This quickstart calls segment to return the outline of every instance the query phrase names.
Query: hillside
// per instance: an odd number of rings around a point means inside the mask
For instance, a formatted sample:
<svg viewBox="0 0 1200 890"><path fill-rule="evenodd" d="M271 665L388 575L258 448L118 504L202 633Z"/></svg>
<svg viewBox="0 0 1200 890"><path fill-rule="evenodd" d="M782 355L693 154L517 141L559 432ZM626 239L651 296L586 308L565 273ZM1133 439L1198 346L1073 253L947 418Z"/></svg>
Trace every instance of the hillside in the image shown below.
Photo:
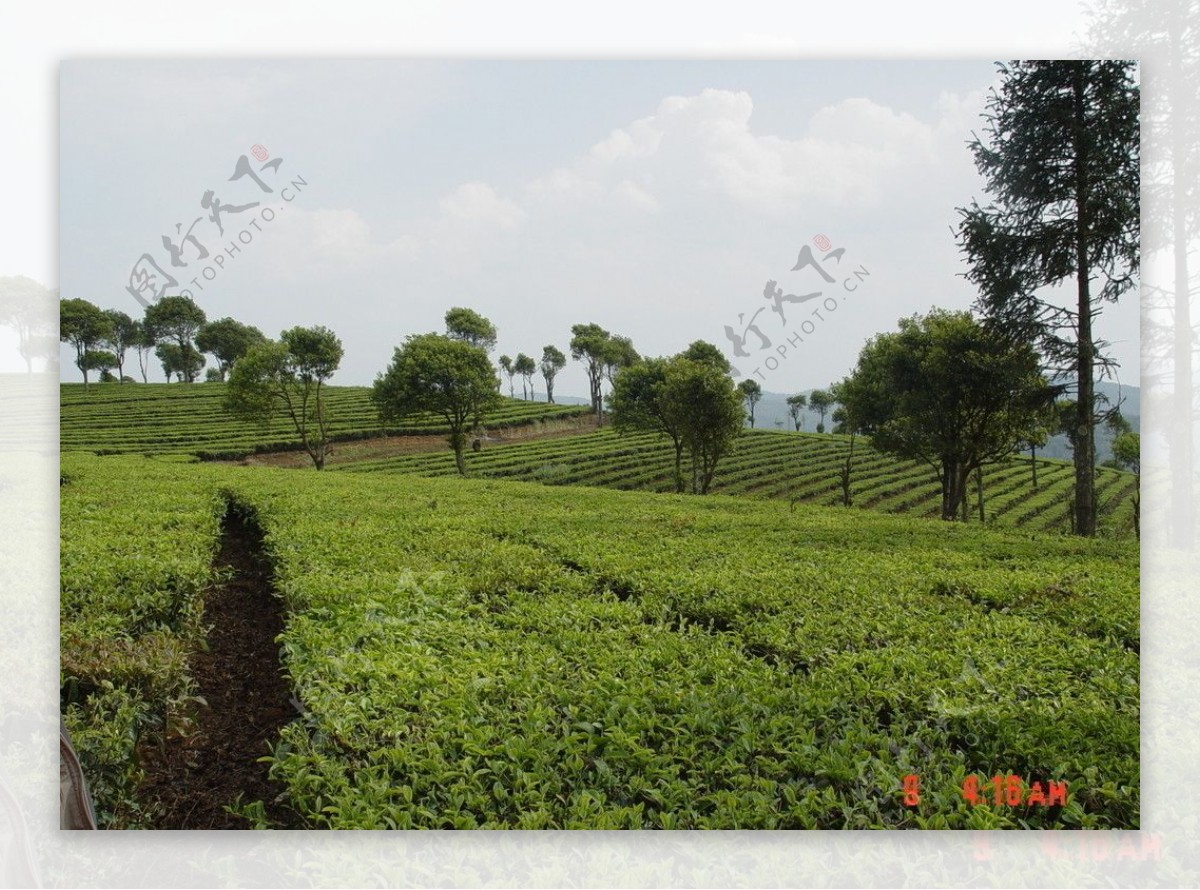
<svg viewBox="0 0 1200 890"><path fill-rule="evenodd" d="M298 448L296 435L284 417L277 417L267 429L233 418L221 407L227 385L218 383L195 384L92 384L86 391L83 384L60 384L60 432L62 449L122 453L189 454L204 458L237 458L254 453ZM402 426L382 426L370 398L370 387L327 387L329 425L335 442L385 435L430 435L446 433L444 420L432 415L418 415ZM546 404L505 398L503 406L489 418L489 430L525 424L535 420L572 417L587 413L586 407Z"/></svg>
<svg viewBox="0 0 1200 890"><path fill-rule="evenodd" d="M672 491L673 452L664 437L645 435L622 437L608 429L549 440L488 447L467 459L471 473L478 477L661 492ZM720 466L711 491L720 494L780 499L823 505L843 504L839 473L849 449L849 439L837 435L747 429L733 452ZM1038 488L1033 487L1029 458L1017 456L985 471L985 515L989 523L1058 531L1069 530L1068 504L1073 478L1072 465L1058 460L1038 459ZM932 518L940 514L940 488L929 465L899 460L873 451L860 438L855 445L851 487L853 507ZM1099 471L1097 488L1102 528L1124 534L1132 529L1132 496L1136 488L1134 475L1106 468ZM347 464L338 469L358 473L411 473L423 475L454 475L453 456L444 451L396 456ZM972 521L977 521L977 493L971 488Z"/></svg>
<svg viewBox="0 0 1200 890"><path fill-rule="evenodd" d="M274 787L262 804L252 791L234 809L252 825L330 828L1137 828L1139 824L1138 550L1134 542L1039 535L744 498L702 498L498 482L297 471L66 453L62 462L62 694L67 718L108 827L153 826L154 802L129 766L140 738L141 766L154 769L158 721L225 690L191 686L182 653L198 644L210 622L250 621L244 610L223 618L208 615L221 573L209 560L235 536L261 548L277 590L262 599L282 611L278 658L300 712L281 704L282 727L271 743ZM248 776L259 767L257 754L218 769ZM1018 797L992 802L992 776ZM906 806L905 789L916 779L921 800ZM980 782L982 801L967 798L968 778ZM184 768L154 789L191 780ZM202 735L189 757L209 753ZM241 656L226 669L242 677Z"/></svg>

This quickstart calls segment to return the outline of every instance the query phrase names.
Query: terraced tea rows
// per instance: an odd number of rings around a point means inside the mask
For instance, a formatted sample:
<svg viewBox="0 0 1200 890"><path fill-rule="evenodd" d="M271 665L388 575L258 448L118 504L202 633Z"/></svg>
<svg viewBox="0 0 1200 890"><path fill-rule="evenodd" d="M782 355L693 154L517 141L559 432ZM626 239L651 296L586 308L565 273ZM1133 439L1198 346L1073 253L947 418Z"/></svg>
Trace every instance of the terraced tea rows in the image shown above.
<svg viewBox="0 0 1200 890"><path fill-rule="evenodd" d="M475 477L662 492L673 491L673 451L662 437L651 435L620 436L606 429L567 438L489 447L469 459ZM843 503L839 472L848 452L849 440L840 436L749 429L719 469L712 488L713 493L785 499L814 504L835 505ZM1017 457L985 471L985 521L1055 531L1069 530L1069 502L1074 469L1064 461L1038 459L1038 488L1032 486L1029 458ZM930 466L898 460L875 452L860 440L855 447L852 482L853 502L856 506L893 513L933 517L940 515L940 489ZM1132 474L1106 468L1099 471L1097 489L1103 529L1128 534L1132 529L1132 495L1137 487ZM425 453L352 463L339 469L365 473L390 472L437 476L455 474L453 459L448 453ZM978 519L973 485L971 492L972 520Z"/></svg>
<svg viewBox="0 0 1200 890"><path fill-rule="evenodd" d="M751 498L701 498L513 483L185 464L126 457L63 456L64 624L95 658L63 662L72 728L83 728L85 766L112 755L110 689L153 712L162 689L142 682L166 656L142 641L171 629L174 615L192 615L221 500L230 498L258 516L289 617L281 649L305 714L286 727L274 753L273 774L287 785L287 801L311 827L708 828L873 827L1139 827L1138 553L1135 542L1049 536ZM959 791L966 775L1067 783L1069 798L1052 805L970 805ZM919 777L920 801L906 807L903 779ZM107 640L126 639L106 662ZM125 649L145 654L132 668Z"/></svg>
<svg viewBox="0 0 1200 890"><path fill-rule="evenodd" d="M85 391L83 384L61 384L60 423L61 446L65 450L88 450L106 453L168 453L191 454L206 458L238 458L250 453L297 448L296 435L284 418L276 418L267 429L230 417L221 406L226 384L206 383L190 385L148 384L94 385ZM431 435L447 433L443 419L431 415L417 416L400 427L381 425L367 387L328 387L327 392L331 435L336 441L383 435ZM489 428L526 424L534 420L576 416L588 412L585 407L505 399L503 407L488 419Z"/></svg>

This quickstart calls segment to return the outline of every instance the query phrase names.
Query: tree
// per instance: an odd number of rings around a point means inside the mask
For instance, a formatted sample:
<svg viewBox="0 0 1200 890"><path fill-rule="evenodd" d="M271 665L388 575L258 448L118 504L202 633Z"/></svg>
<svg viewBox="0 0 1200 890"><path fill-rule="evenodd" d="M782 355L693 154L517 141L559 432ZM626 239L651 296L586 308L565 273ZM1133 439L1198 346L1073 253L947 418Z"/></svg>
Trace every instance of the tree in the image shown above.
<svg viewBox="0 0 1200 890"><path fill-rule="evenodd" d="M496 325L470 308L454 307L447 311L444 318L448 336L484 350L486 354L496 347L497 334Z"/></svg>
<svg viewBox="0 0 1200 890"><path fill-rule="evenodd" d="M682 461L687 423L686 415L669 402L666 386L668 368L673 360L651 358L642 360L618 372L610 399L610 410L614 429L619 434L650 432L666 435L671 441L674 451L674 479L676 492L683 493L685 489Z"/></svg>
<svg viewBox="0 0 1200 890"><path fill-rule="evenodd" d="M554 403L553 394L554 381L558 372L564 368L567 360L565 355L557 347L547 344L544 348L540 365L540 369L546 385L547 403Z"/></svg>
<svg viewBox="0 0 1200 890"><path fill-rule="evenodd" d="M387 370L375 379L372 397L384 422L398 421L410 414L422 412L436 413L445 419L450 430L449 443L454 452L458 473L466 476L465 449L468 429L482 424L487 413L499 403L492 366L484 350L463 341L432 333L410 336L402 346L396 348L393 359Z"/></svg>
<svg viewBox="0 0 1200 890"><path fill-rule="evenodd" d="M705 341L697 340L690 344L681 356L691 360L712 365L727 374L731 372L732 367L729 361L718 347Z"/></svg>
<svg viewBox="0 0 1200 890"><path fill-rule="evenodd" d="M199 329L196 339L197 348L202 352L212 354L217 361L216 380L223 383L233 363L243 355L253 345L267 339L263 333L256 327L241 323L231 318L227 317L206 323Z"/></svg>
<svg viewBox="0 0 1200 890"><path fill-rule="evenodd" d="M1131 431L1126 423L1126 428L1115 437L1112 444L1113 460L1117 467L1131 471L1135 476L1135 485L1132 502L1133 508L1133 518L1135 534L1140 538L1140 490L1141 486L1140 471L1140 434Z"/></svg>
<svg viewBox="0 0 1200 890"><path fill-rule="evenodd" d="M323 469L331 448L327 410L322 389L338 368L343 355L343 344L333 332L322 326L296 327L281 332L279 341L265 339L252 345L232 366L224 402L226 409L236 416L267 426L280 411L289 418L305 452L310 456L317 470Z"/></svg>
<svg viewBox="0 0 1200 890"><path fill-rule="evenodd" d="M514 397L513 380L516 370L512 359L507 355L501 355L499 359L499 365L502 371L508 378L510 386L510 398Z"/></svg>
<svg viewBox="0 0 1200 890"><path fill-rule="evenodd" d="M532 378L537 369L534 361L530 356L519 352L513 364L514 371L523 379L523 398L529 400L532 389Z"/></svg>
<svg viewBox="0 0 1200 890"><path fill-rule="evenodd" d="M1092 328L1105 303L1114 302L1136 284L1139 271L1139 91L1136 81L1136 63L1127 61L1018 61L999 68L1004 83L988 97L986 142L977 138L970 146L995 206L960 208L959 242L970 266L967 276L982 291L978 305L996 325L1039 346L1053 375L1070 372L1076 389L1075 532L1088 537L1096 532L1094 373L1112 366ZM1073 307L1056 306L1043 289L1074 280ZM1093 278L1103 282L1093 291Z"/></svg>
<svg viewBox="0 0 1200 890"><path fill-rule="evenodd" d="M692 460L693 493L707 494L720 461L733 447L745 424L743 400L731 378L714 365L676 357L667 367L663 387L663 398L666 409L674 414L674 422L679 424Z"/></svg>
<svg viewBox="0 0 1200 890"><path fill-rule="evenodd" d="M27 373L32 373L32 362L35 357L49 360L57 353L58 341L54 335L54 319L56 295L43 285L25 276L0 277L0 323L12 328L17 334L19 351L27 366Z"/></svg>
<svg viewBox="0 0 1200 890"><path fill-rule="evenodd" d="M589 393L592 410L598 418L602 417L601 385L607 356L607 344L611 337L608 331L593 323L572 325L572 338L570 342L571 357L575 360L584 362L585 370L589 383Z"/></svg>
<svg viewBox="0 0 1200 890"><path fill-rule="evenodd" d="M176 343L168 341L157 344L154 351L159 359L168 383L172 376L178 376L180 382L193 382L206 364L206 359L191 343L181 347Z"/></svg>
<svg viewBox="0 0 1200 890"><path fill-rule="evenodd" d="M804 410L807 406L807 398L805 394L800 393L791 396L787 398L788 410L794 424L796 432L801 430L803 423L803 416Z"/></svg>
<svg viewBox="0 0 1200 890"><path fill-rule="evenodd" d="M640 358L629 337L614 335L609 338L603 349L603 361L604 375L612 386L617 372L635 363Z"/></svg>
<svg viewBox="0 0 1200 890"><path fill-rule="evenodd" d="M104 311L110 322L110 332L105 342L110 348L115 360L120 382L124 382L123 366L127 350L134 345L140 334L140 325L127 314L118 310L109 309Z"/></svg>
<svg viewBox="0 0 1200 890"><path fill-rule="evenodd" d="M1030 455L1031 477L1031 487L1036 490L1038 486L1036 449L1045 447L1050 437L1056 433L1062 426L1054 403L1049 403L1036 413L1029 428L1019 441L1017 445L1017 450L1029 449Z"/></svg>
<svg viewBox="0 0 1200 890"><path fill-rule="evenodd" d="M825 427L824 421L827 413L835 402L834 396L828 390L815 389L808 395L808 404L811 409L819 414L820 419L817 428L817 433L825 433Z"/></svg>
<svg viewBox="0 0 1200 890"><path fill-rule="evenodd" d="M748 414L749 422L752 429L755 427L755 407L757 403L762 397L762 390L761 385L756 381L749 378L740 382L737 386L737 390L744 400Z"/></svg>
<svg viewBox="0 0 1200 890"><path fill-rule="evenodd" d="M101 381L112 378L111 369L117 366L117 359L113 352L106 350L90 350L84 354L82 362L82 369L86 371L101 371Z"/></svg>
<svg viewBox="0 0 1200 890"><path fill-rule="evenodd" d="M107 340L111 332L111 321L105 313L89 301L78 298L62 300L60 304L60 340L71 344L76 349L76 365L82 372L86 389L89 381L88 371L93 369L86 366L85 355Z"/></svg>
<svg viewBox="0 0 1200 890"><path fill-rule="evenodd" d="M196 336L206 321L205 313L190 298L179 296L167 296L146 308L144 325L157 344L172 340L185 355L191 350L198 352L195 347ZM184 373L180 380L189 383L193 382L205 362L201 361L198 366L190 360L179 369Z"/></svg>
<svg viewBox="0 0 1200 890"><path fill-rule="evenodd" d="M1038 414L1059 390L1047 384L1040 373L1038 356L1030 344L1012 341L975 321L969 313L934 310L926 316L900 319L898 332L876 335L861 351L854 372L835 388L846 413L849 425L871 435L874 448L904 458L925 461L933 467L942 489L942 519L953 520L964 498L969 474L984 464L1010 454L1037 421Z"/></svg>
<svg viewBox="0 0 1200 890"><path fill-rule="evenodd" d="M147 330L143 322L135 320L131 344L137 353L140 372L144 383L147 383L147 365L148 357L155 345L153 338Z"/></svg>

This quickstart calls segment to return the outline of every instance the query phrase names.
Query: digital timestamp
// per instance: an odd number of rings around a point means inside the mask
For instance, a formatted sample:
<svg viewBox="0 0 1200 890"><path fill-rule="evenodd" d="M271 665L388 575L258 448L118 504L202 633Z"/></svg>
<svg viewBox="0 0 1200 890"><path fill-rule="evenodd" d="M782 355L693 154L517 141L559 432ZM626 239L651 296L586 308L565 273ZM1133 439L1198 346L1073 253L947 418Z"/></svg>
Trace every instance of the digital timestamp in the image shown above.
<svg viewBox="0 0 1200 890"><path fill-rule="evenodd" d="M965 776L960 789L964 800L973 805L1010 806L1065 806L1068 801L1068 785L1066 781L1049 781L1045 784L1036 780L1027 784L1020 776L1013 774L1001 775L997 774L989 779L971 775ZM915 807L920 803L920 777L915 774L908 774L902 780L904 806Z"/></svg>

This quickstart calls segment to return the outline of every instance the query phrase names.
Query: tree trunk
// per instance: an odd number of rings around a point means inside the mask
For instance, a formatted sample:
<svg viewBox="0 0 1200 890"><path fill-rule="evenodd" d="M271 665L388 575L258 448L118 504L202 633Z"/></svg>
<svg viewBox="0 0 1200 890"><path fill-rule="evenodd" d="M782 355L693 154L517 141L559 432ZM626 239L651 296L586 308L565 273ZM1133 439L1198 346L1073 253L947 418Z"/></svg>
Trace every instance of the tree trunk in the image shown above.
<svg viewBox="0 0 1200 890"><path fill-rule="evenodd" d="M1075 63L1074 89L1075 199L1076 208L1075 261L1077 272L1078 353L1076 370L1078 387L1077 414L1076 418L1077 440L1074 454L1076 495L1076 519L1074 533L1081 536L1094 536L1096 521L1095 501L1094 372L1095 349L1092 337L1092 310L1090 291L1088 247L1089 237L1088 178L1088 159L1086 141L1086 101L1083 63Z"/></svg>
<svg viewBox="0 0 1200 890"><path fill-rule="evenodd" d="M976 469L975 474L977 493L977 501L979 517L979 521L983 524L986 520L985 515L984 486L983 481L982 467Z"/></svg>
<svg viewBox="0 0 1200 890"><path fill-rule="evenodd" d="M1030 446L1031 453L1031 463L1032 483L1032 487L1035 491L1038 488L1037 475L1036 446L1032 445Z"/></svg>
<svg viewBox="0 0 1200 890"><path fill-rule="evenodd" d="M675 458L675 485L676 493L684 493L685 489L685 481L682 466L682 458L683 444L681 440L674 440Z"/></svg>
<svg viewBox="0 0 1200 890"><path fill-rule="evenodd" d="M463 444L460 442L454 442L454 448L455 460L458 473L463 477L467 476L467 471Z"/></svg>

